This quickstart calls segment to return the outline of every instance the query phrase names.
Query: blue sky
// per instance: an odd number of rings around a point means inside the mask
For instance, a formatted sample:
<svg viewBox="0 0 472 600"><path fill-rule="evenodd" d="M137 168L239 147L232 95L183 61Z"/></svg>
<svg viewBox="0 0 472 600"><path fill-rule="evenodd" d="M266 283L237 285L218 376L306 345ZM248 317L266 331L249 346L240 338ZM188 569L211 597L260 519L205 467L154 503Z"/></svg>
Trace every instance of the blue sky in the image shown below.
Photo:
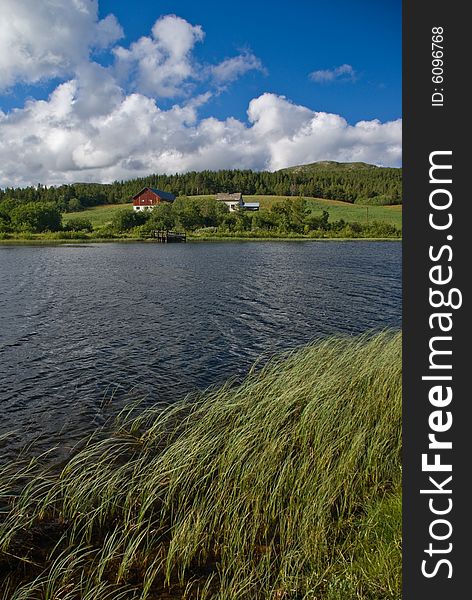
<svg viewBox="0 0 472 600"><path fill-rule="evenodd" d="M401 1L389 0L339 1L297 0L271 3L243 0L231 3L200 1L142 1L135 3L128 0L101 0L100 7L103 15L113 12L124 26L127 42L148 34L150 26L156 18L156 7L160 14L174 13L193 23L202 25L206 33L205 42L198 47L197 56L212 62L231 56L247 46L260 58L269 73L247 75L242 85L236 86L209 107L215 116L222 118L232 115L245 119L248 101L252 98L267 91L285 95L294 101L314 109L341 114L350 122L368 119L392 120L401 117ZM317 84L310 80L308 74L316 70L334 68L343 64L350 64L358 75L355 83Z"/></svg>
<svg viewBox="0 0 472 600"><path fill-rule="evenodd" d="M0 4L0 186L71 181L106 181L151 173L233 167L275 170L284 166L325 159L358 160L399 167L401 157L401 1L324 2L300 0L266 3L243 0L225 6L222 2L96 0L5 0Z"/></svg>

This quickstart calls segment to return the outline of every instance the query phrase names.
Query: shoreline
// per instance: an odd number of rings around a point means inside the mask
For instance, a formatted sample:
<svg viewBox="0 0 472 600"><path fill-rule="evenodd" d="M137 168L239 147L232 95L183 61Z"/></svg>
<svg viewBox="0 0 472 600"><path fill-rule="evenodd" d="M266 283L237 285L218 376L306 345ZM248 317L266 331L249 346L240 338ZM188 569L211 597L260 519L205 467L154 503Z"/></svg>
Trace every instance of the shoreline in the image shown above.
<svg viewBox="0 0 472 600"><path fill-rule="evenodd" d="M196 237L187 236L187 242L275 242L369 242L402 242L402 237L397 238L387 237L378 238L356 237L331 237L321 238L299 237L232 237L194 236ZM12 239L0 239L0 246L46 246L88 244L123 243L152 243L159 244L154 239L146 238L98 238L56 239L46 239L42 238L32 239L27 239L16 238Z"/></svg>

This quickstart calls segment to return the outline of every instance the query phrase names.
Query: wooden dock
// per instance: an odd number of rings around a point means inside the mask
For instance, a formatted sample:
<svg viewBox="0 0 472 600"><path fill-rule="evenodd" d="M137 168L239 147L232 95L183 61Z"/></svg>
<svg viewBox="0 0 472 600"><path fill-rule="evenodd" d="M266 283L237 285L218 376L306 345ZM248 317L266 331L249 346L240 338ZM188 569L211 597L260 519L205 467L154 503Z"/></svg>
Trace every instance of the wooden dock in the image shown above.
<svg viewBox="0 0 472 600"><path fill-rule="evenodd" d="M152 230L152 236L157 242L164 243L175 243L186 242L186 234L184 233L166 230Z"/></svg>

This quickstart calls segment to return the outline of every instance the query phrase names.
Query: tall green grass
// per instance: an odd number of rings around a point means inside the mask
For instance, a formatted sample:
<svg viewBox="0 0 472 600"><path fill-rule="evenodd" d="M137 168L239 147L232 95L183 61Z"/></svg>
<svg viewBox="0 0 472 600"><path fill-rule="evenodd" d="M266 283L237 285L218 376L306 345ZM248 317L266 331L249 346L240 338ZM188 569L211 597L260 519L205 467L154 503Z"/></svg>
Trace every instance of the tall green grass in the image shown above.
<svg viewBox="0 0 472 600"><path fill-rule="evenodd" d="M253 370L240 386L225 386L170 406L122 413L112 434L91 440L57 473L47 473L34 463L6 467L0 477L0 493L3 498L0 532L0 598L16 600L188 598L227 600L279 599L380 600L400 598L400 564L401 334L389 331L369 336L328 338L270 361L261 370Z"/></svg>

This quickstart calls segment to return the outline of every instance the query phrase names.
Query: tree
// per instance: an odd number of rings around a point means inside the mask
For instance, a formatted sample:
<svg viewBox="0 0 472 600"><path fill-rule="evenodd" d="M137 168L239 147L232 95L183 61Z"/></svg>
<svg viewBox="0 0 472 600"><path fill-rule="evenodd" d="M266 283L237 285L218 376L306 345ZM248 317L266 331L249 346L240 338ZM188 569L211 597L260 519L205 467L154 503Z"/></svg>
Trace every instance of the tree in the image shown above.
<svg viewBox="0 0 472 600"><path fill-rule="evenodd" d="M82 205L80 200L76 198L72 198L68 200L67 205L67 212L76 212L82 210Z"/></svg>
<svg viewBox="0 0 472 600"><path fill-rule="evenodd" d="M261 210L254 213L252 219L252 227L254 228L267 230L268 231L277 227L277 221L273 213L263 210Z"/></svg>
<svg viewBox="0 0 472 600"><path fill-rule="evenodd" d="M204 199L200 202L200 213L202 221L200 225L203 227L208 227L217 226L223 219L229 210L225 203L212 198Z"/></svg>
<svg viewBox="0 0 472 600"><path fill-rule="evenodd" d="M4 233L12 231L11 230L11 221L9 217L9 215L5 215L0 213L0 233Z"/></svg>
<svg viewBox="0 0 472 600"><path fill-rule="evenodd" d="M175 225L176 218L175 217L172 204L166 202L156 206L152 211L150 217L148 221L149 228L155 229L168 230L172 229Z"/></svg>
<svg viewBox="0 0 472 600"><path fill-rule="evenodd" d="M127 209L119 212L115 215L111 222L112 228L118 231L125 231L144 224L150 216L146 212L148 211L136 211Z"/></svg>
<svg viewBox="0 0 472 600"><path fill-rule="evenodd" d="M289 205L289 226L292 231L301 232L303 231L304 224L309 212L307 208L307 204L305 198L296 198L290 201L287 201Z"/></svg>
<svg viewBox="0 0 472 600"><path fill-rule="evenodd" d="M93 228L92 222L85 218L77 217L69 220L64 227L65 230L70 231L85 231L92 232Z"/></svg>
<svg viewBox="0 0 472 600"><path fill-rule="evenodd" d="M15 201L8 198L6 198L0 202L0 232L10 232L12 229L11 218L11 214L12 210L16 207Z"/></svg>
<svg viewBox="0 0 472 600"><path fill-rule="evenodd" d="M305 222L309 230L316 230L320 229L323 230L327 230L331 228L328 222L329 218L329 214L327 210L323 210L321 216L316 215L312 213L307 218Z"/></svg>
<svg viewBox="0 0 472 600"><path fill-rule="evenodd" d="M48 231L56 231L60 230L62 226L61 219L61 214L57 207L51 203L30 202L15 207L11 213L11 221L13 229L19 231L27 231L37 233Z"/></svg>
<svg viewBox="0 0 472 600"><path fill-rule="evenodd" d="M177 221L182 228L186 230L192 230L197 228L203 226L203 218L200 211L200 201L193 199L184 198L177 198L174 202L173 207L175 216Z"/></svg>

